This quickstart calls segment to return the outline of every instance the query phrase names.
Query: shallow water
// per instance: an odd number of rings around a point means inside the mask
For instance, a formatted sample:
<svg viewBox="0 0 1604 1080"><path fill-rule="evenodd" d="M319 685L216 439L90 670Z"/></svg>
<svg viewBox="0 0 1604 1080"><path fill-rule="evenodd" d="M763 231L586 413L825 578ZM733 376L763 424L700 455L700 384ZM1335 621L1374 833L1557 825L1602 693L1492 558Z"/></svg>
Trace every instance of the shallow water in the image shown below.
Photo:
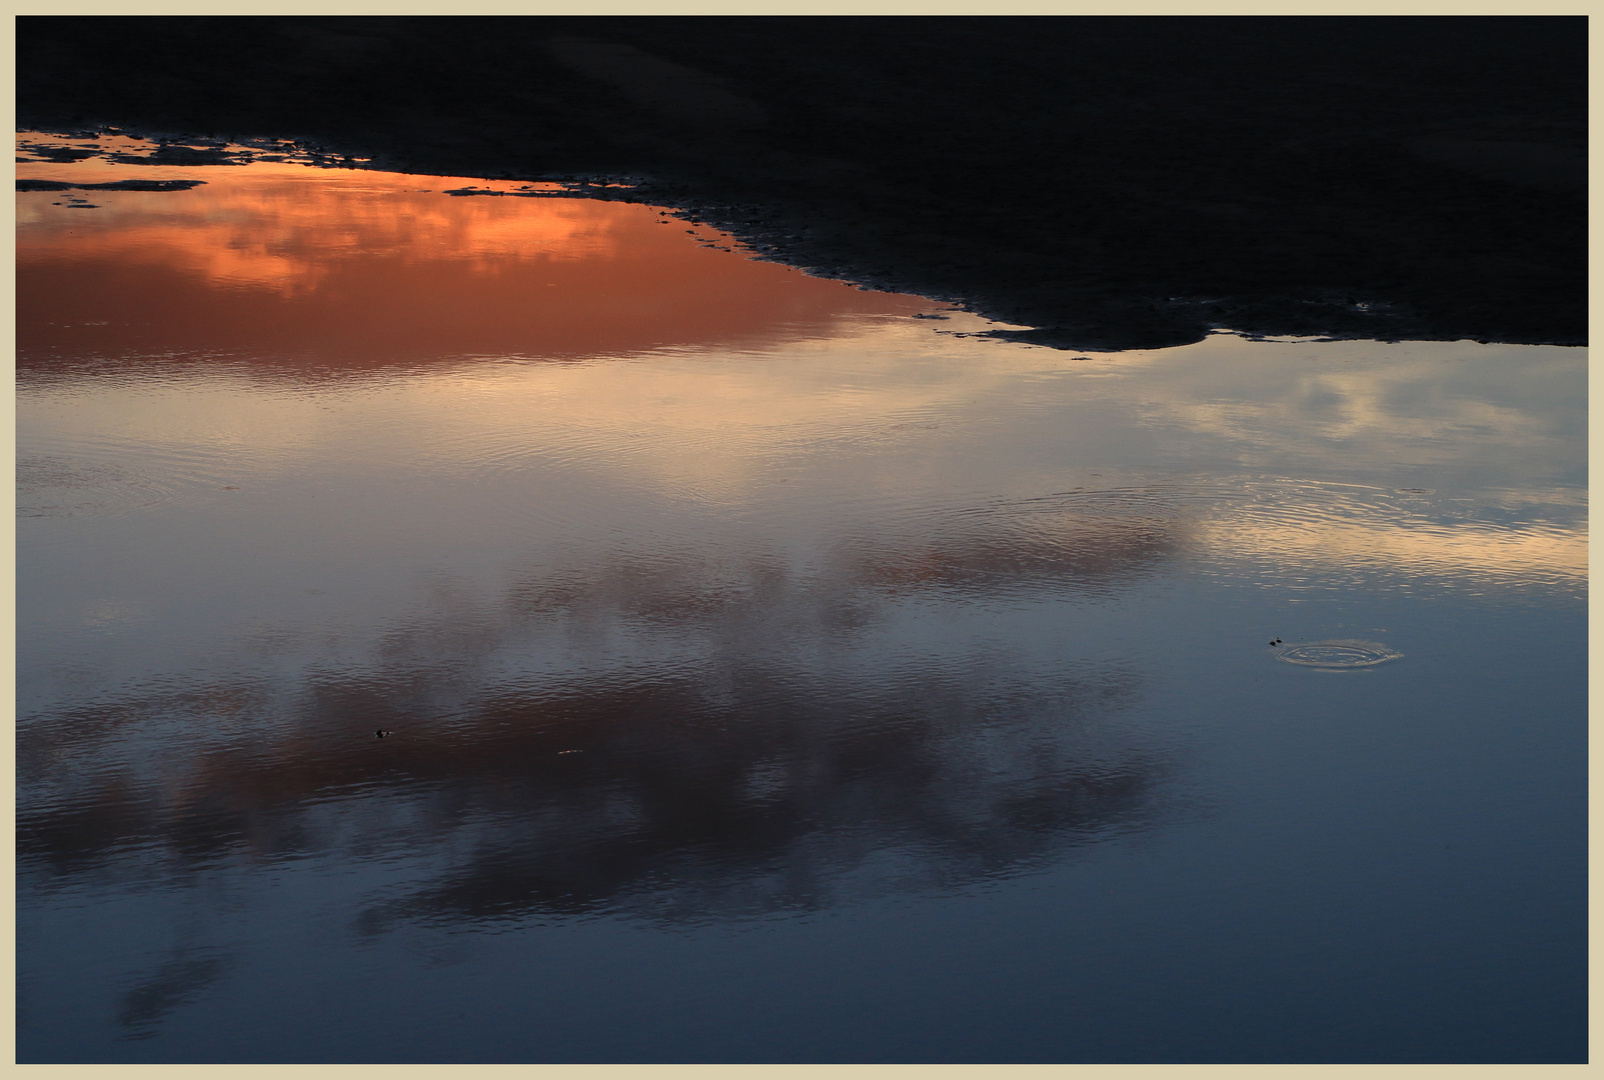
<svg viewBox="0 0 1604 1080"><path fill-rule="evenodd" d="M19 193L18 1057L22 1061L1580 1061L1585 1057L1585 363L1580 350L1453 343L1253 342L1222 334L1185 349L1079 356L976 336L991 325L932 301L863 291L751 258L728 238L650 207L586 199L442 194L521 185L254 162L246 166L141 164L104 158L19 165L19 175L93 184L127 177L206 180L193 190Z"/></svg>

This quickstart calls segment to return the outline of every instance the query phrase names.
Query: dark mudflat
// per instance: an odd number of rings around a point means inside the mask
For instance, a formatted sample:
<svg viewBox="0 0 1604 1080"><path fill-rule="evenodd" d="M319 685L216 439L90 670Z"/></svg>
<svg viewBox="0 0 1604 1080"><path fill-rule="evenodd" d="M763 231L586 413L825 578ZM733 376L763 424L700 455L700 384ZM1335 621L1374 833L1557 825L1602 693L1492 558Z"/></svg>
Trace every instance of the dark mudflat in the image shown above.
<svg viewBox="0 0 1604 1080"><path fill-rule="evenodd" d="M636 176L647 181L626 197L679 206L824 274L960 301L979 313L1030 327L1021 339L1082 350L1181 344L1220 326L1252 333L1578 344L1585 342L1585 20L1570 17L986 18L609 17L441 18L151 18L23 17L18 20L20 126L54 131L105 127L217 137L291 137L389 169L487 177Z"/></svg>
<svg viewBox="0 0 1604 1080"><path fill-rule="evenodd" d="M188 190L204 182L196 180L128 180L97 183L75 183L37 179L20 178L15 181L16 191L23 192L80 190L161 191L177 191Z"/></svg>

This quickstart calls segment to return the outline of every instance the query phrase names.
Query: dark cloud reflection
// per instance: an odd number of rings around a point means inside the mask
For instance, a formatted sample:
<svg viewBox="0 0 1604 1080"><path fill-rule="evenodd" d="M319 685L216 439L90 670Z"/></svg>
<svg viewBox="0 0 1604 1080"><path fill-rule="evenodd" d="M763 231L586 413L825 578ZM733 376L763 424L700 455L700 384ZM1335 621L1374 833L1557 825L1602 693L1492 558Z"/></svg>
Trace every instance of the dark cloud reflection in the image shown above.
<svg viewBox="0 0 1604 1080"><path fill-rule="evenodd" d="M903 653L869 631L908 592L995 594L1001 586L1098 592L1143 573L1180 546L1179 527L1149 498L1044 513L987 512L916 543L844 544L823 574L802 581L768 560L659 555L655 560L597 557L514 588L489 610L434 596L434 614L393 630L362 666L309 667L288 681L263 675L161 686L25 721L18 742L24 785L37 793L19 813L19 858L60 885L125 864L174 884L234 859L263 870L308 858L405 863L405 882L370 893L356 919L361 932L376 933L401 920L456 924L611 913L676 922L823 908L855 897L951 887L1025 870L1070 847L1152 824L1170 755L1119 721L1141 689L1136 671L1110 662L1034 663L997 644L946 657ZM619 658L585 644L624 629L679 654ZM499 668L487 658L556 650L581 660L543 675ZM177 766L155 781L126 746L152 734Z"/></svg>
<svg viewBox="0 0 1604 1080"><path fill-rule="evenodd" d="M194 1002L231 967L231 959L204 950L196 954L181 953L161 965L158 969L123 993L117 1018L127 1038L139 1040L152 1038L158 1034L161 1021L175 1009Z"/></svg>
<svg viewBox="0 0 1604 1080"><path fill-rule="evenodd" d="M888 687L848 679L816 680L776 667L626 679L488 692L469 715L438 725L396 720L396 735L377 741L356 704L385 698L390 714L405 708L415 689L402 684L326 682L311 695L300 732L252 750L228 747L203 753L177 790L114 775L62 804L21 814L20 857L73 877L119 852L152 848L179 877L241 853L260 863L330 853L353 859L438 852L433 881L372 904L361 920L372 931L398 918L462 921L577 914L618 907L654 916L688 918L818 908L857 893L961 884L1025 867L1054 850L1142 824L1164 766L1160 753L1120 744L1105 722L1135 695L1136 677L1119 670L1077 670L1050 681L1024 682L1004 667L977 666L970 671L905 671ZM126 715L167 713L175 702L159 697L121 707ZM319 725L318 714L349 722Z"/></svg>

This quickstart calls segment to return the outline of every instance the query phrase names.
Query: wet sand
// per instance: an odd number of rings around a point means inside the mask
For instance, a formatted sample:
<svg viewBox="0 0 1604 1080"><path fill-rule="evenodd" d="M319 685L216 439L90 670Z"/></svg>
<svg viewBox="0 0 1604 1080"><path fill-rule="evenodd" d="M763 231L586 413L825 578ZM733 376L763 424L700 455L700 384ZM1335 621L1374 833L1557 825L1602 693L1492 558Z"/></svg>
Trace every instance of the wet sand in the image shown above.
<svg viewBox="0 0 1604 1080"><path fill-rule="evenodd" d="M637 187L601 194L671 206L821 275L957 301L1039 343L1090 351L1185 344L1218 326L1256 334L1580 344L1585 341L1585 23L1579 18L401 18L24 18L18 19L18 125L57 132L109 126L177 137L283 137L399 171L530 180L588 176L635 179Z"/></svg>

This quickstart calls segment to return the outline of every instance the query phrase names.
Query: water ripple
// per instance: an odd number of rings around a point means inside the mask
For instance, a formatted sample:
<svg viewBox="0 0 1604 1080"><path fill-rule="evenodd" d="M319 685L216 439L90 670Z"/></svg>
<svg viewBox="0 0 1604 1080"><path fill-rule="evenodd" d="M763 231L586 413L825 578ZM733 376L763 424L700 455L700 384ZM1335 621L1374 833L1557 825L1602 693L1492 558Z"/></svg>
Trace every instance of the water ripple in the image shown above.
<svg viewBox="0 0 1604 1080"><path fill-rule="evenodd" d="M1402 654L1381 643L1357 640L1337 639L1289 646L1277 651L1276 659L1286 663L1323 669L1340 670L1372 667L1401 658Z"/></svg>

